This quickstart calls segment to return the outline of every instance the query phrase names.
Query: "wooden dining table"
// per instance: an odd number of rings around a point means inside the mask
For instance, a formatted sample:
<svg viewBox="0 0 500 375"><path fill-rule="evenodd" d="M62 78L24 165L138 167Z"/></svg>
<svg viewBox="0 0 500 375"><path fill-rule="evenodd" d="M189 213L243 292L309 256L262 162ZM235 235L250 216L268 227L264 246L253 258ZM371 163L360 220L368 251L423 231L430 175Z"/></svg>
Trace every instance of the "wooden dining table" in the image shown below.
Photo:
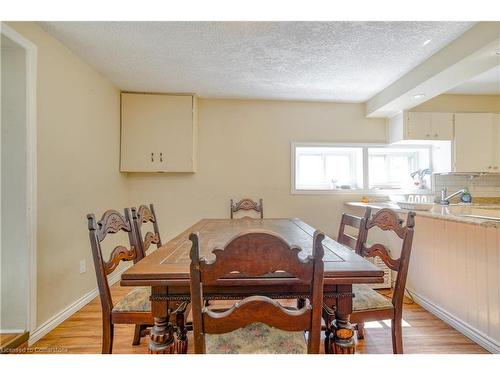
<svg viewBox="0 0 500 375"><path fill-rule="evenodd" d="M199 221L124 272L121 277L121 286L151 286L151 306L155 325L151 328L149 348L150 353L185 353L187 349L187 332L189 325L186 321L190 299L190 233L199 232L201 255L209 259L213 258L212 250L218 247L222 248L233 237L248 230L263 230L275 232L282 237L290 244L301 248L300 256L306 257L312 250L314 228L297 218L255 219L203 219ZM354 336L354 329L349 320L352 309L352 285L360 283L383 283L383 271L348 248L328 237L323 240L324 252L324 316L326 324L326 353L355 353ZM235 300L256 294L278 299L295 299L300 300L309 297L309 287L296 282L292 278L284 276L267 276L253 278L237 277L227 277L220 284L204 290L204 295L209 300Z"/></svg>

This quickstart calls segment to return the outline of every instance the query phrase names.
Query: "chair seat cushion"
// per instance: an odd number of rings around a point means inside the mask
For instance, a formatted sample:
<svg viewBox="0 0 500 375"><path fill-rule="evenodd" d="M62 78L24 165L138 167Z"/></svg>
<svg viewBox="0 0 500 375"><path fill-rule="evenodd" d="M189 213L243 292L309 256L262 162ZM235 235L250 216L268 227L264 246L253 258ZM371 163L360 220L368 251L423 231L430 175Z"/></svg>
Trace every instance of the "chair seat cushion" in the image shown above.
<svg viewBox="0 0 500 375"><path fill-rule="evenodd" d="M225 334L205 334L206 353L213 354L307 354L307 346L304 332L292 332L280 330L266 325L262 323L252 323L245 327Z"/></svg>
<svg viewBox="0 0 500 375"><path fill-rule="evenodd" d="M389 309L393 307L392 302L371 288L365 285L359 284L353 284L353 292L355 296L353 299L353 312L360 311L376 310L380 310Z"/></svg>
<svg viewBox="0 0 500 375"><path fill-rule="evenodd" d="M112 311L124 312L133 311L144 312L151 311L151 301L150 303L151 287L137 287L131 291L123 298L115 304Z"/></svg>

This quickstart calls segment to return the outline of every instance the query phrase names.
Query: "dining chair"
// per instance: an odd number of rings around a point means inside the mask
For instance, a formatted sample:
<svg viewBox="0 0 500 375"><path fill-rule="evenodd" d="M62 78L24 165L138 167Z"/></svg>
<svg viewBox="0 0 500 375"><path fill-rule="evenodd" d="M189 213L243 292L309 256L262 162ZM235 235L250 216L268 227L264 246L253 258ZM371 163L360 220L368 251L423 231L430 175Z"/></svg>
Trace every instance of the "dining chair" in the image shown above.
<svg viewBox="0 0 500 375"><path fill-rule="evenodd" d="M118 233L122 231L128 234L130 244L136 243L135 234L131 222L130 209L125 209L125 217L115 210L107 210L98 222L93 214L87 214L89 234L102 310L102 354L108 354L112 353L114 333L114 324L135 324L135 331L132 345L140 345L140 339L145 333L143 327L153 324L153 317L151 311L151 304L149 299L151 292L149 287L139 287L132 290L123 298L114 304L112 298L107 277L117 268L121 261L138 261L138 250L133 244L129 247L118 245L112 250L109 260L104 260L101 244L108 235Z"/></svg>
<svg viewBox="0 0 500 375"><path fill-rule="evenodd" d="M367 231L365 227L367 221L371 215L371 207L366 207L364 216L360 217L345 213L342 214L341 221L337 238L337 242L338 242L350 248L355 251L358 255L361 254L362 246L366 241L367 235ZM346 227L350 227L357 230L357 232L355 235L346 233Z"/></svg>
<svg viewBox="0 0 500 375"><path fill-rule="evenodd" d="M325 235L318 231L314 233L312 253L304 260L299 257L301 249L295 246L291 246L277 234L267 231L248 231L234 237L222 248L213 249L215 260L209 261L200 257L199 236L196 232L189 235L192 242L191 252L190 281L195 353L230 354L270 353L279 354L319 353L321 330L321 314L323 294L324 252L322 242ZM236 272L242 277L249 278L266 275L278 277L284 273L299 285L309 285L311 298L305 301L305 305L300 309L282 306L279 302L265 296L254 295L243 299L224 311L215 310L203 305L203 290L227 281L227 276ZM308 340L305 339L305 331L308 331Z"/></svg>
<svg viewBox="0 0 500 375"><path fill-rule="evenodd" d="M257 212L260 213L260 218L263 219L263 200L259 198L259 203L247 198L244 198L237 202L234 202L232 198L230 201L230 218L233 219L234 217L234 213L235 213L241 210L248 211L252 210Z"/></svg>
<svg viewBox="0 0 500 375"><path fill-rule="evenodd" d="M402 226L404 221L399 218L397 213L390 209L381 209L365 222L366 231L376 227L384 231L392 231L403 241L399 259L392 258L386 246L377 243L368 247L363 242L360 254L365 257L373 257L377 256L393 271L398 272L392 298L389 300L366 285L360 284L353 285L353 311L350 318L351 322L358 324L358 338L364 338L364 322L391 319L393 354L403 354L402 323L403 301L413 239L415 220L415 213L410 211L407 216L406 225Z"/></svg>
<svg viewBox="0 0 500 375"><path fill-rule="evenodd" d="M366 240L367 235L366 222L370 217L371 213L371 207L366 207L364 215L361 217L345 213L342 214L337 238L337 242L353 250L359 255L361 254L362 247ZM330 346L331 325L334 312L332 310L327 304L324 304L323 309L323 318L325 322L325 352L329 352ZM350 233L346 233L346 228L351 228ZM363 328L362 322L356 328ZM299 300L299 307L302 302L303 301ZM359 334L357 338L362 338Z"/></svg>
<svg viewBox="0 0 500 375"><path fill-rule="evenodd" d="M158 248L162 246L158 223L153 204L149 204L149 208L147 205L141 205L138 209L134 207L131 208L133 228L135 232L136 244L138 251L139 260L146 256L150 246L154 244ZM152 231L147 231L144 236L142 226L147 223L152 223Z"/></svg>

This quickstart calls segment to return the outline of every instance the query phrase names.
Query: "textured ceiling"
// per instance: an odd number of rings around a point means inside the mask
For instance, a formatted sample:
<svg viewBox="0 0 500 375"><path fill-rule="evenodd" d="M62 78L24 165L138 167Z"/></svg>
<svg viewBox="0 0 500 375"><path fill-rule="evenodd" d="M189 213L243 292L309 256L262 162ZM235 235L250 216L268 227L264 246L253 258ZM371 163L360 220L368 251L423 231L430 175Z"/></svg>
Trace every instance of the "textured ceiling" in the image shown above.
<svg viewBox="0 0 500 375"><path fill-rule="evenodd" d="M41 26L115 83L121 90L156 92L192 92L204 97L284 99L359 102L367 100L463 33L474 24L469 22L41 22ZM423 45L430 38L430 43Z"/></svg>
<svg viewBox="0 0 500 375"><path fill-rule="evenodd" d="M459 94L500 94L500 65L495 68L485 72L470 80L459 85L448 91L448 93Z"/></svg>

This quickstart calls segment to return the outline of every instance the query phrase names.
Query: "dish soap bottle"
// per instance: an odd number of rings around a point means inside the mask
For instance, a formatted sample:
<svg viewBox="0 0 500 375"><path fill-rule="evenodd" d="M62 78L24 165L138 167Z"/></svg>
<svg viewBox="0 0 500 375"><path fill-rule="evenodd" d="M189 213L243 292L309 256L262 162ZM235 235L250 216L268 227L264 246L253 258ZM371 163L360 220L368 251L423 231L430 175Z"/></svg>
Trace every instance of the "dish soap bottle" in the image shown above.
<svg viewBox="0 0 500 375"><path fill-rule="evenodd" d="M461 196L461 202L464 203L472 203L472 197L469 191L467 190L465 190Z"/></svg>

